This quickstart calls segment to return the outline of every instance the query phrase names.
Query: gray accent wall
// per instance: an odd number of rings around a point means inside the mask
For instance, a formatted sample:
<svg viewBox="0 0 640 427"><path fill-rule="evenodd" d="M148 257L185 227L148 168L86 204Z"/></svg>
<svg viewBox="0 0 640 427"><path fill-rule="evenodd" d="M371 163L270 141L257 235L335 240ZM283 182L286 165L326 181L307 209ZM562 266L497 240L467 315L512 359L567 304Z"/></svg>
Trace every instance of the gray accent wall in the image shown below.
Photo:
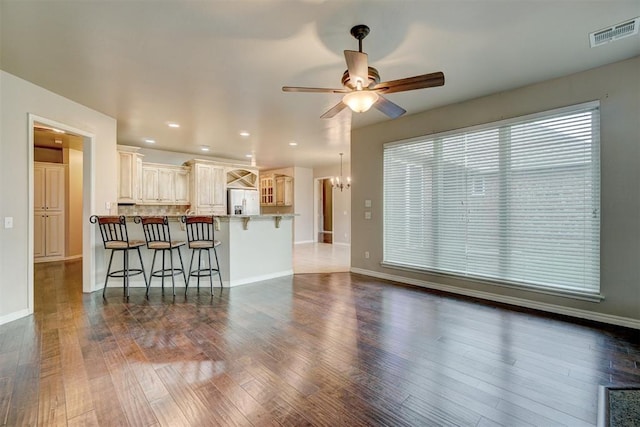
<svg viewBox="0 0 640 427"><path fill-rule="evenodd" d="M353 130L351 146L351 170L354 181L367 184L352 187L352 229L351 264L356 271L363 270L376 274L406 278L409 283L417 281L431 282L467 294L479 293L495 295L497 300L508 298L532 302L531 306L553 306L566 308L565 312L592 312L603 318L609 317L630 319L632 323L640 323L640 56L631 59L586 71L524 87L434 109L421 113ZM523 290L503 287L451 277L385 268L381 266L383 251L383 220L382 216L383 190L383 144L389 142L497 121L595 100L601 101L601 291L605 299L599 303ZM447 90L447 86L456 84L452 81L440 88L414 92L415 96L428 96L429 90ZM364 220L365 209L372 212L372 220ZM372 208L364 208L366 198L372 201ZM364 251L370 252L370 258L365 260Z"/></svg>

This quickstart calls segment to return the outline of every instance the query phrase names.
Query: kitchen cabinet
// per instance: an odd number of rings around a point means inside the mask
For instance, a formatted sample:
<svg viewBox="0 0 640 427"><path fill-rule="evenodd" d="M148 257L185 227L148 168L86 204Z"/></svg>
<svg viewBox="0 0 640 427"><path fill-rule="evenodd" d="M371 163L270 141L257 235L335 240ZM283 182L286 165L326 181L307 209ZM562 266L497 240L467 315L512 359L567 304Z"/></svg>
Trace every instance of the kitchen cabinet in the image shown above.
<svg viewBox="0 0 640 427"><path fill-rule="evenodd" d="M37 262L63 259L65 250L65 206L66 170L65 165L35 162L34 167L34 260Z"/></svg>
<svg viewBox="0 0 640 427"><path fill-rule="evenodd" d="M226 215L227 211L226 206L226 184L225 167L214 162L210 162L203 160L194 160L186 163L187 165L191 166L190 189L193 199L191 204L191 208L195 214L212 215Z"/></svg>
<svg viewBox="0 0 640 427"><path fill-rule="evenodd" d="M280 175L275 177L275 196L276 206L293 206L293 178L289 176Z"/></svg>
<svg viewBox="0 0 640 427"><path fill-rule="evenodd" d="M142 166L142 203L152 205L189 205L189 191L188 187L189 175L189 169L182 167L148 163L143 163Z"/></svg>
<svg viewBox="0 0 640 427"><path fill-rule="evenodd" d="M119 180L118 187L118 203L138 203L142 201L142 155L137 152L140 148L118 145L118 176Z"/></svg>
<svg viewBox="0 0 640 427"><path fill-rule="evenodd" d="M264 174L260 176L260 200L262 206L293 206L293 180L292 176L273 174Z"/></svg>
<svg viewBox="0 0 640 427"><path fill-rule="evenodd" d="M274 187L274 174L266 174L260 176L260 204L263 206L275 206Z"/></svg>

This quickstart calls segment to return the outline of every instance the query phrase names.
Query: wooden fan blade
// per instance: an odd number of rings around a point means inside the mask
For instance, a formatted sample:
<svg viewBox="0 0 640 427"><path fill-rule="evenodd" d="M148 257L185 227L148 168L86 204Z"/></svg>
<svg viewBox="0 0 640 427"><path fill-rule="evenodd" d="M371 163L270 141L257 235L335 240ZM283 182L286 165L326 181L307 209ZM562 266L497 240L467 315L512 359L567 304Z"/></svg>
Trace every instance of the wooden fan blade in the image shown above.
<svg viewBox="0 0 640 427"><path fill-rule="evenodd" d="M285 92L298 92L321 93L346 93L350 91L343 88L339 89L331 88L323 88L301 87L293 87L285 86L281 88Z"/></svg>
<svg viewBox="0 0 640 427"><path fill-rule="evenodd" d="M391 118L394 119L400 116L407 112L403 108L389 100L380 95L379 96L378 100L372 105L377 109Z"/></svg>
<svg viewBox="0 0 640 427"><path fill-rule="evenodd" d="M406 91L441 86L443 86L445 82L444 74L441 72L433 73L385 82L382 82L374 86L372 89L383 93L390 93Z"/></svg>
<svg viewBox="0 0 640 427"><path fill-rule="evenodd" d="M361 81L363 87L368 87L368 56L366 53L349 50L345 50L344 53L349 73L350 83L355 89L357 85L357 81Z"/></svg>
<svg viewBox="0 0 640 427"><path fill-rule="evenodd" d="M340 102L326 112L320 117L324 119L332 118L339 113L348 106L341 101Z"/></svg>

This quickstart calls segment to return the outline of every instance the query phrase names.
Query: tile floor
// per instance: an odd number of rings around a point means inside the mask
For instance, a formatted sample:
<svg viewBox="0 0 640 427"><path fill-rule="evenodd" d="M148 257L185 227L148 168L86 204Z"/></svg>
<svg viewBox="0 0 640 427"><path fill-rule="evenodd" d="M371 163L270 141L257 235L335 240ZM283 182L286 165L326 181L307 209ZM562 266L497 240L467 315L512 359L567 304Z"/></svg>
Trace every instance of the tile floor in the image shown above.
<svg viewBox="0 0 640 427"><path fill-rule="evenodd" d="M344 245L321 243L304 243L294 245L293 253L294 269L294 274L315 273L340 272L348 272L350 268L350 245Z"/></svg>

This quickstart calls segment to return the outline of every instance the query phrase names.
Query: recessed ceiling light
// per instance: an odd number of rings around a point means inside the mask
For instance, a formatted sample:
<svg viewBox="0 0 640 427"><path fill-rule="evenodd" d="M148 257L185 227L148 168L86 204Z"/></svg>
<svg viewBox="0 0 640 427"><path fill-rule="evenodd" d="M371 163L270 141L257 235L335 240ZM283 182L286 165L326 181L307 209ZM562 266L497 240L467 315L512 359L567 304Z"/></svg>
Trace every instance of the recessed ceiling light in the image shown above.
<svg viewBox="0 0 640 427"><path fill-rule="evenodd" d="M243 137L247 137L251 135L250 134L248 131L241 131L240 130L239 135Z"/></svg>
<svg viewBox="0 0 640 427"><path fill-rule="evenodd" d="M52 128L52 129L55 133L59 133L64 134L65 132L64 130L56 129L57 128Z"/></svg>
<svg viewBox="0 0 640 427"><path fill-rule="evenodd" d="M168 126L172 128L178 128L181 126L178 123L170 122L166 124L168 125Z"/></svg>
<svg viewBox="0 0 640 427"><path fill-rule="evenodd" d="M245 157L250 158L254 157L253 156L252 154L246 154Z"/></svg>
<svg viewBox="0 0 640 427"><path fill-rule="evenodd" d="M298 145L297 142L293 141L289 142L289 145L292 146L296 146Z"/></svg>
<svg viewBox="0 0 640 427"><path fill-rule="evenodd" d="M153 139L152 139L146 138L148 139L144 139L144 142L151 144L154 144L156 141Z"/></svg>
<svg viewBox="0 0 640 427"><path fill-rule="evenodd" d="M210 149L210 147L208 146L201 146L201 150L204 151L209 151Z"/></svg>

